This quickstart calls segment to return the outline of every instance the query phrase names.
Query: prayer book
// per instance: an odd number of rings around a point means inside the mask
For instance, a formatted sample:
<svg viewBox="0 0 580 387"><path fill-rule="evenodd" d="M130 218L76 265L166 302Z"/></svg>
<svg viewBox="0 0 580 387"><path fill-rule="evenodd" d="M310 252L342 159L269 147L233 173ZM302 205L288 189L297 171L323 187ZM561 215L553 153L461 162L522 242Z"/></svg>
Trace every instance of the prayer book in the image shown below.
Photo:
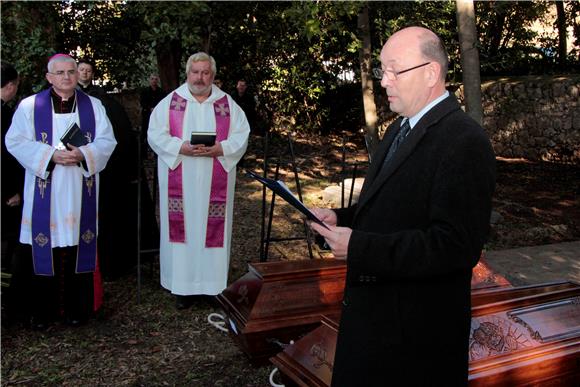
<svg viewBox="0 0 580 387"><path fill-rule="evenodd" d="M329 229L326 224L325 224L300 201L294 195L284 183L280 180L276 181L275 180L263 177L250 170L247 170L247 175L257 180L267 187L271 189L276 194L282 198L291 205L305 215L307 219L312 221L322 226L327 229Z"/></svg>
<svg viewBox="0 0 580 387"><path fill-rule="evenodd" d="M87 138L85 137L77 123L73 123L71 126L60 139L63 145L71 144L76 147L79 147L87 144L88 142Z"/></svg>
<svg viewBox="0 0 580 387"><path fill-rule="evenodd" d="M202 144L206 146L212 146L215 144L216 134L215 132L192 132L191 135L190 143L193 145L198 144Z"/></svg>

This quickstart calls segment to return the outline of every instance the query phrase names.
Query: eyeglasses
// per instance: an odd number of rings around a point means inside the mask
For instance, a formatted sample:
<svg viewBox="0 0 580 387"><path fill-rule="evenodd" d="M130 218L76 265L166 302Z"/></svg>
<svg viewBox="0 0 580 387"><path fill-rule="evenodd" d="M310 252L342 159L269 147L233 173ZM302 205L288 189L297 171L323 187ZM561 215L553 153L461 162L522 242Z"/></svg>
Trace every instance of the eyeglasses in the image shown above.
<svg viewBox="0 0 580 387"><path fill-rule="evenodd" d="M65 74L69 76L69 77L73 77L77 74L77 70L69 70L65 72L66 71L58 70L60 71L53 72L49 72L49 74L51 74L61 78L65 76Z"/></svg>
<svg viewBox="0 0 580 387"><path fill-rule="evenodd" d="M399 75L400 75L418 68L420 68L427 65L431 63L432 62L428 62L409 68L399 71L384 70L381 68L374 68L372 69L373 75L376 79L382 79L385 74L387 78L387 79L392 81L397 80Z"/></svg>

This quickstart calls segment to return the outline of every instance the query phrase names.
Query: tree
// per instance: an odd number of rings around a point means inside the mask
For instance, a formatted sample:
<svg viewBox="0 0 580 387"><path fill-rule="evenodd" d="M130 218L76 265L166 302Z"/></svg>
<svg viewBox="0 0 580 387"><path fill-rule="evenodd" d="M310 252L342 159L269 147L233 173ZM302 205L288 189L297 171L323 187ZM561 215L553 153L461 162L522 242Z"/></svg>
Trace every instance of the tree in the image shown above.
<svg viewBox="0 0 580 387"><path fill-rule="evenodd" d="M372 51L370 33L368 5L366 2L360 10L358 17L358 26L361 36L362 46L361 44L359 59L360 63L361 81L365 122L367 143L369 147L369 154L373 153L375 148L378 143L377 122L377 112L374 97L373 81L371 73L372 71Z"/></svg>
<svg viewBox="0 0 580 387"><path fill-rule="evenodd" d="M558 63L561 70L563 70L566 68L567 46L566 15L564 7L564 3L560 1L556 1L557 17L558 41Z"/></svg>
<svg viewBox="0 0 580 387"><path fill-rule="evenodd" d="M457 10L457 16L461 58L461 65L462 69L466 111L471 117L479 123L482 124L483 113L481 99L481 87L479 57L477 47L478 45L473 0L459 0L456 2Z"/></svg>
<svg viewBox="0 0 580 387"><path fill-rule="evenodd" d="M58 27L62 21L59 15L57 4L46 2L36 2L32 8L28 2L2 2L2 9L1 38L2 60L10 62L15 65L20 74L21 82L18 93L25 96L40 91L47 83L45 77L48 58L54 54L63 50L57 39Z"/></svg>

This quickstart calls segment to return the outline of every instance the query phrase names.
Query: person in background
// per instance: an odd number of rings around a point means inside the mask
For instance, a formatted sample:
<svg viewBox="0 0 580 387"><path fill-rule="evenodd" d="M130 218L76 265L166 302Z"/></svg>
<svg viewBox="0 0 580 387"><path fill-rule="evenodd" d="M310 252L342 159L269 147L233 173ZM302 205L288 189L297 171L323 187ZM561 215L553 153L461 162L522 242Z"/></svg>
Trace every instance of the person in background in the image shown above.
<svg viewBox="0 0 580 387"><path fill-rule="evenodd" d="M217 72L214 58L205 53L199 52L189 57L186 66L186 82L163 99L154 109L150 119L148 134L148 143L158 156L159 193L160 197L160 269L161 285L176 295L176 305L179 310L191 305L195 295L217 295L227 286L233 219L234 194L236 179L236 165L246 150L250 130L245 114L232 98L212 84ZM216 132L215 145L190 144L191 135L197 132Z"/></svg>
<svg viewBox="0 0 580 387"><path fill-rule="evenodd" d="M28 246L34 269L33 285L34 301L32 305L32 329L43 329L62 312L65 323L75 327L85 323L102 304L102 291L98 269L97 252L97 223L99 174L105 167L116 145L111 124L100 101L77 90L78 71L76 61L67 54L57 54L49 58L46 77L51 87L22 101L15 112L12 123L5 137L6 147L25 169L25 175L20 242ZM59 140L77 124L86 145L75 146L68 141L65 145Z"/></svg>
<svg viewBox="0 0 580 387"><path fill-rule="evenodd" d="M19 228L22 205L22 188L24 180L24 171L16 159L7 150L4 142L2 145L1 163L2 197L2 241L7 243L6 256L11 257L18 239L17 237ZM1 112L2 138L4 138L11 124L14 111L9 102L13 100L17 93L19 84L19 76L17 71L10 63L1 62L1 88L0 92L1 104ZM10 264L10 260L3 260L2 266Z"/></svg>
<svg viewBox="0 0 580 387"><path fill-rule="evenodd" d="M240 106L246 115L251 129L253 134L255 130L256 118L256 101L253 95L248 92L248 88L247 83L245 79L238 80L236 85L236 89L232 95L232 97L236 103Z"/></svg>
<svg viewBox="0 0 580 387"><path fill-rule="evenodd" d="M106 95L105 90L100 86L93 84L93 80L95 75L95 68L92 62L85 58L78 60L78 69L79 75L77 88L81 90L87 94L95 97L100 99Z"/></svg>
<svg viewBox="0 0 580 387"><path fill-rule="evenodd" d="M473 268L477 263L489 231L489 222L496 175L494 153L485 131L462 110L455 97L444 88L449 59L441 39L430 30L419 27L409 27L396 32L388 39L381 52L382 87L386 89L390 110L401 115L389 128L373 156L358 203L346 209L315 209L314 213L329 226L329 230L311 222L311 227L325 238L336 258L346 260L347 271L331 386L382 386L387 382L391 385L435 385L466 386L468 378L468 346L470 330L470 282Z"/></svg>
<svg viewBox="0 0 580 387"><path fill-rule="evenodd" d="M7 150L4 141L2 141L1 162L1 189L2 193L1 228L2 253L1 262L3 277L2 304L3 308L2 323L7 325L26 315L26 281L30 268L19 257L17 246L22 208L22 190L24 179L24 171L18 162ZM1 87L0 91L1 107L1 118L2 138L3 140L11 124L14 110L10 103L15 97L18 90L20 79L17 71L12 64L1 61Z"/></svg>
<svg viewBox="0 0 580 387"><path fill-rule="evenodd" d="M138 226L137 222L139 209L137 205L137 178L142 166L137 164L137 138L133 135L132 124L124 107L113 95L105 93L104 89L93 84L96 67L88 59L81 59L78 66L79 72L79 82L77 89L97 98L101 101L112 126L117 145L108 162L108 167L100 173L99 233L98 246L100 267L104 280L108 281L115 280L130 272L137 262L137 238ZM146 183L141 185L142 243L143 249L154 249L158 244L158 230L154 206Z"/></svg>
<svg viewBox="0 0 580 387"><path fill-rule="evenodd" d="M149 126L149 121L151 113L155 107L167 94L160 86L160 80L158 74L151 74L149 78L149 86L143 89L140 94L141 115L142 119L142 130L143 132L147 130Z"/></svg>

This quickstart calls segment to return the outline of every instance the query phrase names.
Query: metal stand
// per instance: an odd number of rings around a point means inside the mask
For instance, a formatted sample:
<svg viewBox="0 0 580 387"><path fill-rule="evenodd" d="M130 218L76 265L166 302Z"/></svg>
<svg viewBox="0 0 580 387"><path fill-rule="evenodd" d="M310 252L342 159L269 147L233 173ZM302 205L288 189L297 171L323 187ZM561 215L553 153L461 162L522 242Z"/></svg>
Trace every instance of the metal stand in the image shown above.
<svg viewBox="0 0 580 387"><path fill-rule="evenodd" d="M306 240L310 259L313 259L311 235L306 222L303 218L304 236L281 238L271 236L276 194L272 192L268 214L266 214L266 187L262 187L262 211L260 261L267 262L270 243L276 242L298 240ZM302 196L300 183L296 164L292 138L290 134L288 136L288 149L290 153L290 162L294 176L299 200L302 201ZM269 138L270 134L266 133L264 140L264 153L263 176L267 177L269 167L268 163L269 155ZM280 155L277 161L274 176L274 180L278 180L282 156ZM266 227L266 216L268 219Z"/></svg>
<svg viewBox="0 0 580 387"><path fill-rule="evenodd" d="M142 131L140 131L138 135L138 144L137 151L138 155L137 160L138 163L137 168L137 206L138 210L137 219L137 302L141 304L141 288L142 284L141 277L141 258L142 254L147 254L158 253L160 249L142 249L141 245L142 227L142 193L143 175L142 170L143 166L142 145ZM157 186L157 172L154 167L154 171L153 201L155 207L157 200L156 188ZM153 259L150 268L151 276L153 272ZM149 184L146 180L144 184Z"/></svg>
<svg viewBox="0 0 580 387"><path fill-rule="evenodd" d="M360 163L357 162L353 163L346 163L346 137L342 137L342 147L341 170L340 176L341 182L341 208L345 208L345 182L347 174L347 167L352 167L351 184L348 203L346 207L350 207L352 204L355 180L357 175L358 167Z"/></svg>

